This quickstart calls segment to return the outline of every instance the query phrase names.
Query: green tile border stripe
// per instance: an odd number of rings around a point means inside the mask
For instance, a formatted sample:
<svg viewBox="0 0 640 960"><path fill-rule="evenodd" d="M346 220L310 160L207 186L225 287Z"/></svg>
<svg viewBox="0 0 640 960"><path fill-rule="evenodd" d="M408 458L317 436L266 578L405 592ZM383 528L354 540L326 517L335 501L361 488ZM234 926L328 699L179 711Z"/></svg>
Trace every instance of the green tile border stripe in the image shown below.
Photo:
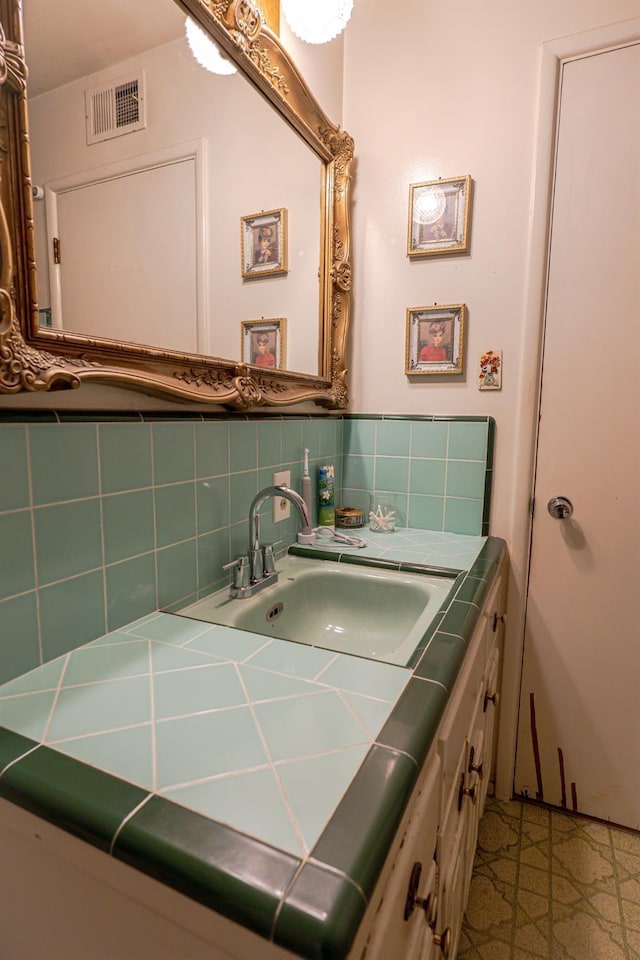
<svg viewBox="0 0 640 960"><path fill-rule="evenodd" d="M122 410L60 409L0 408L0 422L22 423L37 422L58 422L93 421L97 422L140 421L189 421L200 422L212 420L235 421L280 420L298 420L302 421L317 420L329 421L344 420L451 422L484 422L488 424L491 438L495 424L494 417L471 415L376 414L349 413L335 414L319 412L298 413L274 412L235 413L162 410Z"/></svg>
<svg viewBox="0 0 640 960"><path fill-rule="evenodd" d="M465 652L478 620L479 613L490 587L497 568L506 549L506 542L502 538L489 537L469 571L459 578L455 589L447 598L450 602L431 637L414 667L414 676L441 683L448 691L452 689L463 661Z"/></svg>
<svg viewBox="0 0 640 960"><path fill-rule="evenodd" d="M413 760L419 772L428 753L448 700L448 691L440 684L414 675L406 686L395 707L377 738L376 742L391 749L401 751Z"/></svg>
<svg viewBox="0 0 640 960"><path fill-rule="evenodd" d="M39 746L37 742L4 727L0 725L0 780L9 767L19 759L27 754ZM2 788L0 783L0 795L2 795Z"/></svg>
<svg viewBox="0 0 640 960"><path fill-rule="evenodd" d="M377 741L372 746L334 814L311 852L311 858L349 877L363 893L368 903L400 822L419 772L416 761L407 754Z"/></svg>
<svg viewBox="0 0 640 960"><path fill-rule="evenodd" d="M307 960L345 960L354 939L366 905L361 891L346 877L325 869L322 865L307 862L303 866L279 912L272 938L275 942Z"/></svg>
<svg viewBox="0 0 640 960"><path fill-rule="evenodd" d="M485 422L489 424L493 423L495 419L489 416L475 415L435 415L413 414L364 414L348 413L341 416L346 420L404 421L449 422Z"/></svg>
<svg viewBox="0 0 640 960"><path fill-rule="evenodd" d="M159 796L152 796L122 827L113 846L113 856L268 939L271 935L278 908L302 862L295 857Z"/></svg>
<svg viewBox="0 0 640 960"><path fill-rule="evenodd" d="M47 410L24 408L0 408L0 423L17 423L108 422L197 422L220 421L232 422L251 421L313 421L333 421L346 419L344 414L314 413L276 413L270 412L240 413L180 411L168 410L143 410L131 411L76 409Z"/></svg>
<svg viewBox="0 0 640 960"><path fill-rule="evenodd" d="M342 552L335 552L318 548L292 544L288 549L288 554L311 559L330 560L335 562L393 570L406 573L415 573L445 578L457 578L463 571L457 569L418 563L413 561L395 561L390 559L362 556L357 554Z"/></svg>
<svg viewBox="0 0 640 960"><path fill-rule="evenodd" d="M45 746L39 746L7 767L0 778L0 796L75 835L108 852L114 836L124 820L148 795L148 791Z"/></svg>

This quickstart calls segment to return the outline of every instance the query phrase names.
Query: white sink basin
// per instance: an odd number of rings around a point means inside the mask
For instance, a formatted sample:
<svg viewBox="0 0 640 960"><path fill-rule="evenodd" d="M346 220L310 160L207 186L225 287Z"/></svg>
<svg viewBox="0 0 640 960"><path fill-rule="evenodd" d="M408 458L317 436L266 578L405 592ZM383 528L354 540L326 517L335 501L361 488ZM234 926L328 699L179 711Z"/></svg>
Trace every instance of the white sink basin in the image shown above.
<svg viewBox="0 0 640 960"><path fill-rule="evenodd" d="M278 582L248 599L230 599L228 587L182 609L180 615L234 627L255 633L392 663L406 665L453 586L454 578L407 573L394 570L291 556L286 556L275 565L280 574Z"/></svg>

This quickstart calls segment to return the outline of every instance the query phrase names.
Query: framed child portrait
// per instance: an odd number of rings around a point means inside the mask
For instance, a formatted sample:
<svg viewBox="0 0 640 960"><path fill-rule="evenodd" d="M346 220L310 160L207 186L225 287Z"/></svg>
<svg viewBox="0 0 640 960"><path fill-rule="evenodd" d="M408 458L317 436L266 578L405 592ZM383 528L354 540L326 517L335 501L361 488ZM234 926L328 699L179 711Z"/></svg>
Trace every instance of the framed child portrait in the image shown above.
<svg viewBox="0 0 640 960"><path fill-rule="evenodd" d="M264 368L285 368L286 319L282 318L241 322L241 354L243 362Z"/></svg>
<svg viewBox="0 0 640 960"><path fill-rule="evenodd" d="M448 254L468 253L469 247L469 231L471 188L472 181L469 176L410 184L408 238L407 253L409 257L423 257Z"/></svg>
<svg viewBox="0 0 640 960"><path fill-rule="evenodd" d="M466 304L408 308L406 318L406 358L405 371L407 375L461 374L463 370L464 352L464 337Z"/></svg>
<svg viewBox="0 0 640 960"><path fill-rule="evenodd" d="M287 210L283 208L241 217L241 262L242 278L247 279L282 274L287 272Z"/></svg>

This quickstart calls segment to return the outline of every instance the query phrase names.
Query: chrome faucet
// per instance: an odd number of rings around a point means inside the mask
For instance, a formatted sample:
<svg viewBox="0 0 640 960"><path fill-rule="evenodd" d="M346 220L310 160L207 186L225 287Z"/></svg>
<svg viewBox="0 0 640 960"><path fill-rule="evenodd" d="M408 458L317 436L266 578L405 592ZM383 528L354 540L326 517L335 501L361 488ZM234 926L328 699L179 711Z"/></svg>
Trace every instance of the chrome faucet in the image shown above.
<svg viewBox="0 0 640 960"><path fill-rule="evenodd" d="M249 509L249 549L248 556L243 555L224 565L223 569L234 568L234 577L230 590L231 598L248 598L260 590L276 582L279 575L275 568L273 549L277 544L260 544L259 521L259 512L265 501L271 498L283 498L289 501L296 509L300 518L301 530L298 535L298 541L302 543L313 543L315 539L311 524L311 518L304 500L296 491L284 485L266 487L255 496Z"/></svg>

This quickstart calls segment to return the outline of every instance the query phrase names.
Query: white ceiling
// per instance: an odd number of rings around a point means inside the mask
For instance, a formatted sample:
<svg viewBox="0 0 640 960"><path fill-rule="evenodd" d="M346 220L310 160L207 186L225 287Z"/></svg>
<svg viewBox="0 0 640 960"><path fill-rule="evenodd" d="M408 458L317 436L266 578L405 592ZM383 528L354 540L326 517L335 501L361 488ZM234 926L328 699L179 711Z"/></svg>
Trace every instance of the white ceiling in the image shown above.
<svg viewBox="0 0 640 960"><path fill-rule="evenodd" d="M172 0L24 0L25 53L29 69L28 93L31 97L102 69L183 35L185 15Z"/></svg>

